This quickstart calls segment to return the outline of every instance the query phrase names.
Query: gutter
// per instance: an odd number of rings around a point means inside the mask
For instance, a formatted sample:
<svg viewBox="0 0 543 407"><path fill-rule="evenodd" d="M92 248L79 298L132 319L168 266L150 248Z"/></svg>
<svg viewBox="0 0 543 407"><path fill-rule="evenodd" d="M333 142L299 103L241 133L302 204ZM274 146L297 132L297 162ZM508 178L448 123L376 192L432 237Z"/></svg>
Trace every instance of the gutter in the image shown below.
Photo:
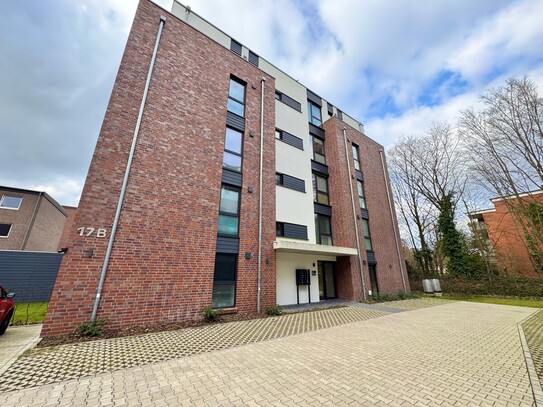
<svg viewBox="0 0 543 407"><path fill-rule="evenodd" d="M149 69L142 99L136 125L134 132L130 151L118 201L114 220L100 276L96 295L94 301L90 321L91 322L95 321L106 275L114 241L116 232L118 226L123 203L126 192L131 167L134 156L139 134L143 114L151 79L158 48L166 18L165 16L161 16L156 40Z"/></svg>
<svg viewBox="0 0 543 407"><path fill-rule="evenodd" d="M258 244L257 289L257 313L260 314L261 304L261 276L262 254L262 211L263 205L262 201L263 197L263 158L264 136L264 101L265 77L261 77L261 103L260 138L260 147L259 182L259 212L258 235Z"/></svg>

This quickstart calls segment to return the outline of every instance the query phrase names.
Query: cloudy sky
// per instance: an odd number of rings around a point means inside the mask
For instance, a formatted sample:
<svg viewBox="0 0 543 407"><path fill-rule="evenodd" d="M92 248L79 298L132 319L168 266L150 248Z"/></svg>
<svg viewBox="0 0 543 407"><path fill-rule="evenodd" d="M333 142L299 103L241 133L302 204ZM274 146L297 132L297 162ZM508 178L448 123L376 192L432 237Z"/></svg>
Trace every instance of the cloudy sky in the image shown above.
<svg viewBox="0 0 543 407"><path fill-rule="evenodd" d="M423 134L433 120L444 120L454 123L459 111L476 103L479 95L485 88L501 84L509 76L526 74L543 86L543 0L447 0L439 1L415 0L186 0L193 10L364 124L367 135L389 147L398 136ZM47 191L63 205L77 205L112 87L137 4L137 0L26 0L1 2L0 11L0 184ZM155 0L169 11L172 0Z"/></svg>

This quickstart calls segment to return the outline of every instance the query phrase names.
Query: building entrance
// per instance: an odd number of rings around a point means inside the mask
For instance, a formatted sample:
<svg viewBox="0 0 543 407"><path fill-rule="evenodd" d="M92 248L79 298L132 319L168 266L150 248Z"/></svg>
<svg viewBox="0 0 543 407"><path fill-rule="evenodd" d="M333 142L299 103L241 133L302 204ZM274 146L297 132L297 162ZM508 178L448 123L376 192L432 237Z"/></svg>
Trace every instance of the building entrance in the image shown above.
<svg viewBox="0 0 543 407"><path fill-rule="evenodd" d="M334 262L322 261L318 261L318 272L319 290L319 294L320 300L324 300L328 299L337 298L335 275Z"/></svg>

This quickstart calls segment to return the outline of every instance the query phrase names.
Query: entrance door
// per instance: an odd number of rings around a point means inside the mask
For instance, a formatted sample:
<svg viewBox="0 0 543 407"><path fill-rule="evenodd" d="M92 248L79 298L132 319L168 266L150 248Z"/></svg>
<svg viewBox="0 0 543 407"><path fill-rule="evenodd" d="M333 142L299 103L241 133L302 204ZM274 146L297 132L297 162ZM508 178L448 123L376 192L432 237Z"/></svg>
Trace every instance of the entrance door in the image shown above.
<svg viewBox="0 0 543 407"><path fill-rule="evenodd" d="M321 300L337 298L336 289L335 277L334 262L318 261L318 270L319 292L319 296Z"/></svg>
<svg viewBox="0 0 543 407"><path fill-rule="evenodd" d="M370 280L371 285L372 295L376 295L379 294L377 279L376 272L376 266L374 265L368 265Z"/></svg>

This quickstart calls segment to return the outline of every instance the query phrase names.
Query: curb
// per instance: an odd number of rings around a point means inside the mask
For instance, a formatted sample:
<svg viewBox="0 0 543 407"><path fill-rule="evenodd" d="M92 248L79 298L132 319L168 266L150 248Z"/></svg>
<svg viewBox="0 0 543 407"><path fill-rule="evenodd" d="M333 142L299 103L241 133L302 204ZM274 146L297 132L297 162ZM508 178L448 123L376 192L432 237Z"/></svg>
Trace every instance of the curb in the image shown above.
<svg viewBox="0 0 543 407"><path fill-rule="evenodd" d="M543 391L533 360L522 326L522 322L517 324L521 344L524 355L529 379L531 386L535 404L535 407L543 407Z"/></svg>

